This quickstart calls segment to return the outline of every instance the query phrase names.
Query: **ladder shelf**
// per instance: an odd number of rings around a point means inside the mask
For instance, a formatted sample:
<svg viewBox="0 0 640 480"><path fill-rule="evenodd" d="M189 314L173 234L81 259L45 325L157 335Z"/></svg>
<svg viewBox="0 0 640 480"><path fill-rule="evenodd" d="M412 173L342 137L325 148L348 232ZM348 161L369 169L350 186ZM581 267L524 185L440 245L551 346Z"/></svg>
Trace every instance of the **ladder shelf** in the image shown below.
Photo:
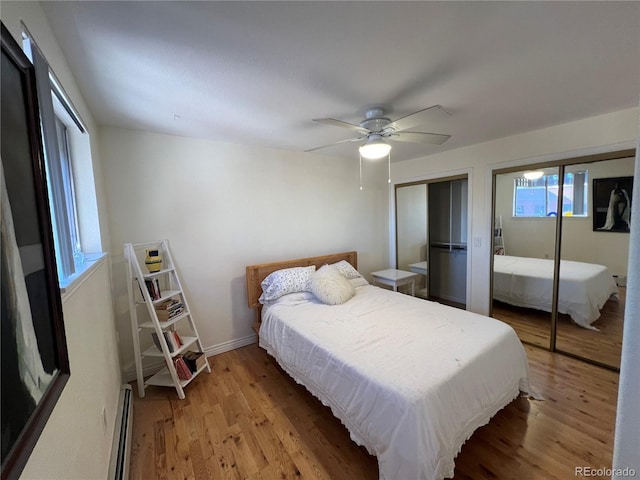
<svg viewBox="0 0 640 480"><path fill-rule="evenodd" d="M185 399L184 387L203 371L211 372L197 329L169 249L168 239L155 242L134 244L128 243L124 245L124 252L127 265L129 303L138 389L139 396L144 397L146 387L151 385L174 387L180 399ZM145 380L143 365L145 358L158 360L163 357L165 365L159 368L157 372ZM149 319L139 319L138 307L145 306ZM141 344L149 345L143 351ZM145 271L149 269L157 271Z"/></svg>
<svg viewBox="0 0 640 480"><path fill-rule="evenodd" d="M504 235L502 223L502 215L496 218L493 235L493 251L494 255L506 255L506 251L504 239Z"/></svg>

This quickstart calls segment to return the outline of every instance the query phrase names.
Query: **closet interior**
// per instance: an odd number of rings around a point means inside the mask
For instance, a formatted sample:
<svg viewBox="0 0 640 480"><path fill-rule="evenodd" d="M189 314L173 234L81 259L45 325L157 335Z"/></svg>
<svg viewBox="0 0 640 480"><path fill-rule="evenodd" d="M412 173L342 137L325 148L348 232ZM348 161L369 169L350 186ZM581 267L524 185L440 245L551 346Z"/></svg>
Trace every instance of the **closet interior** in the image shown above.
<svg viewBox="0 0 640 480"><path fill-rule="evenodd" d="M396 256L398 269L420 273L416 288L417 296L438 301L462 308L466 308L468 199L468 181L466 176L396 185Z"/></svg>

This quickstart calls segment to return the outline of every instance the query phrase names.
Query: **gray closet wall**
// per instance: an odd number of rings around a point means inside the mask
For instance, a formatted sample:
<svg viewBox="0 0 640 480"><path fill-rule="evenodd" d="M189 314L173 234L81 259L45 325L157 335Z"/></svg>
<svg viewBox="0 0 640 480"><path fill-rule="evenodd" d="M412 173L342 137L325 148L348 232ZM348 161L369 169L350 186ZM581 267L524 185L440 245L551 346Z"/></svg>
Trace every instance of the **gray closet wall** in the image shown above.
<svg viewBox="0 0 640 480"><path fill-rule="evenodd" d="M468 186L467 179L460 179L444 182L432 183L428 185L428 221L429 243L429 286L430 296L461 304L466 304L467 230L467 194Z"/></svg>
<svg viewBox="0 0 640 480"><path fill-rule="evenodd" d="M465 177L446 180L426 181L396 186L396 233L397 263L396 268L407 271L412 270L411 265L421 262L427 262L427 274L421 277L417 286L418 296L444 301L465 307L466 303L467 229L468 182Z"/></svg>

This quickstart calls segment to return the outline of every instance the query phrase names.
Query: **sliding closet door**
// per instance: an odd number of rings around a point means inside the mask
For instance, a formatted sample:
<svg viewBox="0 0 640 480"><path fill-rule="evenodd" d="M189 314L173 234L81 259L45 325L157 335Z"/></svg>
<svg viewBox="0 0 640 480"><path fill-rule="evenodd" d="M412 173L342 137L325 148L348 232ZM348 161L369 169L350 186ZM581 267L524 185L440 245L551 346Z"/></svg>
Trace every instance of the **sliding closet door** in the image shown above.
<svg viewBox="0 0 640 480"><path fill-rule="evenodd" d="M396 187L396 248L397 268L406 271L415 271L421 273L416 284L416 296L427 296L426 286L427 262L427 187L426 183L415 184ZM424 263L424 270L418 267Z"/></svg>
<svg viewBox="0 0 640 480"><path fill-rule="evenodd" d="M634 157L565 166L563 197L563 206L558 314L556 333L556 349L610 367L619 368L626 292L626 281L629 245L628 221L631 204L631 179L634 169Z"/></svg>
<svg viewBox="0 0 640 480"><path fill-rule="evenodd" d="M541 169L535 179L526 170L495 175L494 220L494 266L492 315L512 326L522 341L546 348L550 347L553 303L553 287L557 218L557 207L559 167Z"/></svg>
<svg viewBox="0 0 640 480"><path fill-rule="evenodd" d="M465 178L429 183L428 188L429 279L429 297L435 300L462 308L466 308L467 237L467 202L468 180Z"/></svg>
<svg viewBox="0 0 640 480"><path fill-rule="evenodd" d="M416 286L416 296L442 302L461 308L466 308L467 234L468 179L460 177L449 178L398 185L395 190L396 210L396 268L420 274Z"/></svg>

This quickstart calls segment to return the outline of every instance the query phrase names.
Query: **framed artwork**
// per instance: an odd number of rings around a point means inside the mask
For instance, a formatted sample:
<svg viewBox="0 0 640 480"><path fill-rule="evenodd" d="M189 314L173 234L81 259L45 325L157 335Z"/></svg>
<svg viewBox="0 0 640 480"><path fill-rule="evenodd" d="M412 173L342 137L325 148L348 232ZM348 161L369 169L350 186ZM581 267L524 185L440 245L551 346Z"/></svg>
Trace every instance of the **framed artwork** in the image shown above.
<svg viewBox="0 0 640 480"><path fill-rule="evenodd" d="M41 143L34 67L2 23L1 94L0 202L1 360L1 424L2 480L18 478L69 377L69 366L57 275Z"/></svg>
<svg viewBox="0 0 640 480"><path fill-rule="evenodd" d="M612 232L630 232L630 226L632 202L633 176L625 177L603 178L593 180L593 231Z"/></svg>

